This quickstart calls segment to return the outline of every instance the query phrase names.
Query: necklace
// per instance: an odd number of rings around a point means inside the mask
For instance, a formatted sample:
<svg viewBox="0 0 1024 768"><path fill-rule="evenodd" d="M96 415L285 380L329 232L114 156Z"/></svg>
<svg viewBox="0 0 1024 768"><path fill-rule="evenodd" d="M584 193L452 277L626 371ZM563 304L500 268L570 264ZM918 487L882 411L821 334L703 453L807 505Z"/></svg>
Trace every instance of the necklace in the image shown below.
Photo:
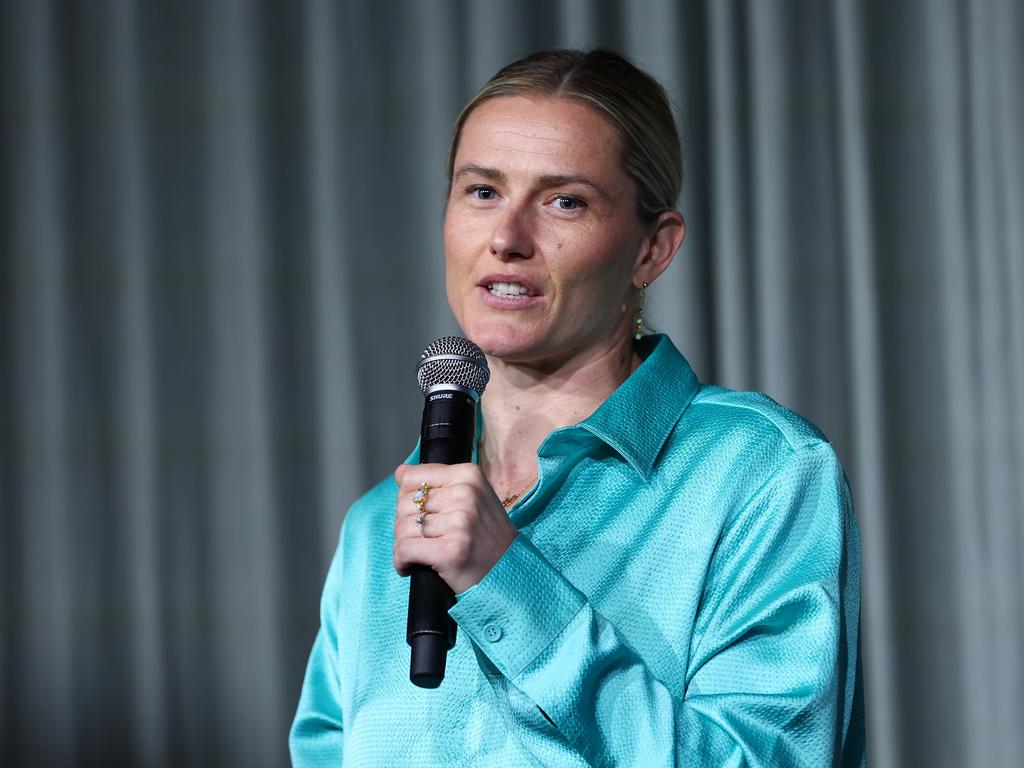
<svg viewBox="0 0 1024 768"><path fill-rule="evenodd" d="M512 493L501 500L503 507L507 509L528 489L534 484L535 478L530 480L527 484L523 486L516 492Z"/></svg>

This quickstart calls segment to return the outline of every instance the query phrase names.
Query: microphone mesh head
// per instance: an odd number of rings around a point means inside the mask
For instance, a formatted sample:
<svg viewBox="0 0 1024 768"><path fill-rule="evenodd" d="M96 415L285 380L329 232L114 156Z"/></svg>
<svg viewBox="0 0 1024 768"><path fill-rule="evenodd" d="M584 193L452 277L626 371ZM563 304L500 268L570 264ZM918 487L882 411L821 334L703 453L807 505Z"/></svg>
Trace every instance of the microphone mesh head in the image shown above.
<svg viewBox="0 0 1024 768"><path fill-rule="evenodd" d="M429 345L421 355L417 367L417 381L423 393L440 384L452 384L475 391L478 396L482 394L489 379L489 369L483 353L474 343L463 337L455 336L446 336L438 339Z"/></svg>

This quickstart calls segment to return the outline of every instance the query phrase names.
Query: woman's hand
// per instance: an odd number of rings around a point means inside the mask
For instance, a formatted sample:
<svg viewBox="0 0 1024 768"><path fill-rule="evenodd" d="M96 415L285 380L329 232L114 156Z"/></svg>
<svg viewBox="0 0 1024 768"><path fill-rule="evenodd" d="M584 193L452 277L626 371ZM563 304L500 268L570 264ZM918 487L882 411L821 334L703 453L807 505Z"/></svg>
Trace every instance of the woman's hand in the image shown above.
<svg viewBox="0 0 1024 768"><path fill-rule="evenodd" d="M463 592L483 579L517 536L518 532L479 466L472 464L443 465L439 464L403 465L397 468L394 475L399 488L395 519L394 566L401 575L408 575L410 565L419 564L433 568L456 594ZM413 497L425 482L428 487L421 524L416 522L419 511Z"/></svg>

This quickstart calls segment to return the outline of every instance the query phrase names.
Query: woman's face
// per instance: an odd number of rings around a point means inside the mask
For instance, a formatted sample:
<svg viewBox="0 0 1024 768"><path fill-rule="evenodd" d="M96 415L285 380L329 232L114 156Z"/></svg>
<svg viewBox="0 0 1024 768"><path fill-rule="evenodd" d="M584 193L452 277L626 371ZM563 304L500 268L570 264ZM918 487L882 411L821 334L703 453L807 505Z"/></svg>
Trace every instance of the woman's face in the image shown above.
<svg viewBox="0 0 1024 768"><path fill-rule="evenodd" d="M454 164L453 177L445 219L446 282L448 301L463 331L487 354L511 362L564 362L576 356L598 354L626 341L632 328L634 269L644 250L644 229L636 215L636 185L620 167L621 148L617 131L596 112L576 101L559 98L500 97L486 102L473 111L464 124Z"/></svg>

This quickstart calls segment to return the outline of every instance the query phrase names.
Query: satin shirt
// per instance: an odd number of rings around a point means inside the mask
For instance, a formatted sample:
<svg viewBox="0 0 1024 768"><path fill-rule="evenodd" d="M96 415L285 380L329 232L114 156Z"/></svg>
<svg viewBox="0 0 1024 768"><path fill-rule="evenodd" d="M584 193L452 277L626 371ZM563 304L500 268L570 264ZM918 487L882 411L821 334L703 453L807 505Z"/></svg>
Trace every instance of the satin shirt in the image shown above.
<svg viewBox="0 0 1024 768"><path fill-rule="evenodd" d="M460 594L450 613L458 625L457 643L449 654L446 678L437 690L417 689L408 680L409 650L405 638L408 584L392 567L393 523L397 488L390 477L367 493L347 513L322 597L321 625L313 646L289 743L295 766L739 766L863 765L865 757L858 643L860 595L859 538L847 482L830 444L813 425L763 395L703 386L668 338L654 335L639 342L643 363L588 419L550 433L538 450L539 481L508 512L520 535L482 581Z"/></svg>

